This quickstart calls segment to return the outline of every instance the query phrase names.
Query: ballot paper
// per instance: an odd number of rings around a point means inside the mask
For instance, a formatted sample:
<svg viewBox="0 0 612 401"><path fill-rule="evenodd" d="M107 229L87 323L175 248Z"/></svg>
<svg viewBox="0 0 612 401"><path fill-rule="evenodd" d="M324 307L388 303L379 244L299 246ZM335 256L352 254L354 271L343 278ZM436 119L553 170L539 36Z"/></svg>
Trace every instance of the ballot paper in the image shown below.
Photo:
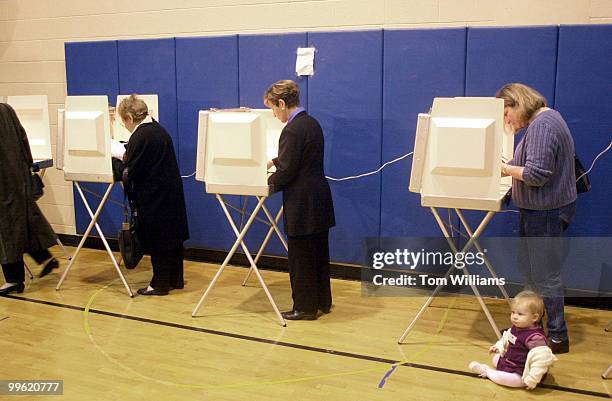
<svg viewBox="0 0 612 401"><path fill-rule="evenodd" d="M124 144L114 139L111 139L111 151L112 157L122 160L125 152L125 148Z"/></svg>

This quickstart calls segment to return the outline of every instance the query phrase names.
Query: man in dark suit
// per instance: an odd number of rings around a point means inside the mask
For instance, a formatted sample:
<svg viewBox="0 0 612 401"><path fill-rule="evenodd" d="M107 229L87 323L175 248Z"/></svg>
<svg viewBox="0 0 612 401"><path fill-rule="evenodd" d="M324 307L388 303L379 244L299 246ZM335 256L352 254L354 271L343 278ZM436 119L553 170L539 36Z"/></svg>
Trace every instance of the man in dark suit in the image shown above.
<svg viewBox="0 0 612 401"><path fill-rule="evenodd" d="M280 136L278 157L267 163L270 168L273 164L277 171L269 177L268 182L283 191L284 229L288 237L288 260L293 302L293 310L281 313L286 320L316 320L318 310L329 314L332 304L329 262L329 248L328 239L329 229L335 225L335 219L331 192L324 174L323 162L324 158L324 139L322 130L318 122L299 106L299 87L295 82L288 80L275 82L265 93L264 102L281 122L287 122Z"/></svg>

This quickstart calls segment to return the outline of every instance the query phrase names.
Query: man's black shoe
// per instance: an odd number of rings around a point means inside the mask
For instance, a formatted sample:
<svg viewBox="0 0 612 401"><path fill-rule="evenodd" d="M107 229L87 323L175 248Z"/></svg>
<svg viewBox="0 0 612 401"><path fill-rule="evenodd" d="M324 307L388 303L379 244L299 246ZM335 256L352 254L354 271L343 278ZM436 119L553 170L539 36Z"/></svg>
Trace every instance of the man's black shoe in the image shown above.
<svg viewBox="0 0 612 401"><path fill-rule="evenodd" d="M317 320L316 313L311 313L294 310L292 311L282 312L281 314L284 319L289 320Z"/></svg>

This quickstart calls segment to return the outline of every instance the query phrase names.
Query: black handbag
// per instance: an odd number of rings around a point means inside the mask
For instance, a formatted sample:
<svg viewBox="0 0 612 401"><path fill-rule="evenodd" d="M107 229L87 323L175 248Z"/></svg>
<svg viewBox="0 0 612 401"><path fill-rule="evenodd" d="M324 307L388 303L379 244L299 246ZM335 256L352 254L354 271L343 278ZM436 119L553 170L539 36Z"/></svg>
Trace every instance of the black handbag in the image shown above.
<svg viewBox="0 0 612 401"><path fill-rule="evenodd" d="M588 192L591 188L591 184L587 174L587 172L584 168L577 155L574 155L576 185L577 193L581 193Z"/></svg>
<svg viewBox="0 0 612 401"><path fill-rule="evenodd" d="M34 173L30 173L30 182L33 200L36 201L41 198L44 194L44 186L45 186L41 178L38 174Z"/></svg>
<svg viewBox="0 0 612 401"><path fill-rule="evenodd" d="M118 234L118 239L120 251L124 264L127 269L134 269L143 257L143 253L136 234L137 210L133 209L130 217L128 219L128 209L127 202L124 198L124 221L122 224L122 228Z"/></svg>

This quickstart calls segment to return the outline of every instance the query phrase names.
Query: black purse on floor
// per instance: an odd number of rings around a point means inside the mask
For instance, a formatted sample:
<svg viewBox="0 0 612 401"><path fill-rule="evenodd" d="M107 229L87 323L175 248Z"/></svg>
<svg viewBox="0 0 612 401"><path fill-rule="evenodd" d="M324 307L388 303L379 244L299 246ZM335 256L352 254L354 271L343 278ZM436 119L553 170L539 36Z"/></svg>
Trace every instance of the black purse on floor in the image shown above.
<svg viewBox="0 0 612 401"><path fill-rule="evenodd" d="M137 214L137 210L133 210L128 219L128 210L127 201L124 197L124 221L121 229L118 234L118 239L120 251L124 264L127 269L134 269L143 257L143 253L136 234Z"/></svg>

